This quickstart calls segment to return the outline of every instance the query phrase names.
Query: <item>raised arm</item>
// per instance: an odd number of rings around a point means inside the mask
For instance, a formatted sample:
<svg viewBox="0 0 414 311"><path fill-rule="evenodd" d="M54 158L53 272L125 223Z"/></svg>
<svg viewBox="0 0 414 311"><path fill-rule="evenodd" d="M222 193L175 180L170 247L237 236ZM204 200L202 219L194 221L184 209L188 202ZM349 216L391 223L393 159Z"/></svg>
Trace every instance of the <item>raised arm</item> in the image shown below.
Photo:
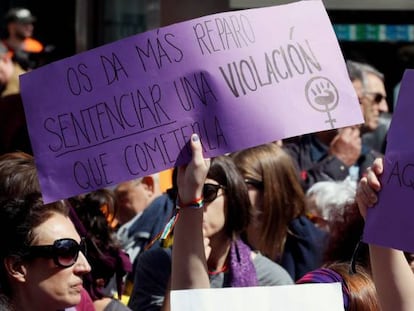
<svg viewBox="0 0 414 311"><path fill-rule="evenodd" d="M203 218L203 208L183 207L202 198L202 190L209 168L209 161L203 158L201 142L196 134L193 134L191 138L192 159L189 165L178 168L177 182L178 186L179 200L181 206L178 219L174 231L174 240L172 254L172 269L171 290L198 288L208 288L210 285L207 270L207 266L202 228Z"/></svg>
<svg viewBox="0 0 414 311"><path fill-rule="evenodd" d="M370 256L372 273L381 305L383 311L410 311L414 310L414 276L410 267L402 251L370 244ZM376 159L367 176L362 178L358 186L356 200L362 216L365 218L367 208L376 203L377 199L377 192L382 188L377 177L383 173L383 163L382 159Z"/></svg>

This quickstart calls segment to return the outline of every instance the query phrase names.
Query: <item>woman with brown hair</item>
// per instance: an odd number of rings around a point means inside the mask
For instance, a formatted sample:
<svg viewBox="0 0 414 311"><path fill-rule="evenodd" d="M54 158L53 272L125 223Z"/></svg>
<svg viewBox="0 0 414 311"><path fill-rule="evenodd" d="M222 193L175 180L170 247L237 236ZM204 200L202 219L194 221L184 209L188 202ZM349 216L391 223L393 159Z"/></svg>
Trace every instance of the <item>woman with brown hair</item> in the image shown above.
<svg viewBox="0 0 414 311"><path fill-rule="evenodd" d="M306 216L305 209L305 196L297 175L297 171L291 158L281 147L274 143L270 143L246 149L232 154L233 160L243 176L248 188L250 198L253 208L253 219L246 232L246 239L251 247L282 265L290 274L295 281L309 271L318 268L322 263L322 257L325 239L325 233L317 228Z"/></svg>
<svg viewBox="0 0 414 311"><path fill-rule="evenodd" d="M366 269L359 265L356 265L354 274L349 272L349 264L347 263L335 262L316 270L314 270L304 275L301 279L296 282L297 284L314 283L332 283L337 282L341 283L345 311L381 311L375 286L375 285L370 275Z"/></svg>
<svg viewBox="0 0 414 311"><path fill-rule="evenodd" d="M214 288L283 285L292 284L292 279L282 267L259 253L255 252L241 239L240 234L245 231L251 219L251 206L246 186L242 177L230 157L226 156L220 156L212 159L206 177L202 182L198 196L190 198L182 194L192 189L193 185L183 182L182 172L185 167L179 167L178 174L177 224L195 209L201 218L199 223L188 224L188 226L194 225L198 232L202 234L201 242L199 246L203 248L201 256L206 257L206 278L208 285ZM175 265L174 261L180 262L180 258L171 257L175 249L175 229L173 248L155 248L142 253L138 258L134 284L134 290L128 305L133 310L160 310L165 295L168 291L168 283L170 278L171 264ZM192 244L193 234L189 233L186 237L188 244ZM164 308L168 308L168 303L164 303ZM198 138L195 143L200 144Z"/></svg>
<svg viewBox="0 0 414 311"><path fill-rule="evenodd" d="M175 226L171 286L172 290L209 288L208 268L203 241L202 225L203 221L203 214L201 208L184 208ZM296 283L330 283L337 282L341 283L344 300L345 311L381 311L373 283L368 273L361 267L357 265L354 273L349 274L349 265L344 263L334 263L328 266L311 271ZM209 167L209 161L203 158L202 147L198 140L192 136L191 146L193 154L192 160L188 165L179 168L178 182L180 199L186 202L190 202L202 196L202 190ZM191 242L187 240L191 235Z"/></svg>

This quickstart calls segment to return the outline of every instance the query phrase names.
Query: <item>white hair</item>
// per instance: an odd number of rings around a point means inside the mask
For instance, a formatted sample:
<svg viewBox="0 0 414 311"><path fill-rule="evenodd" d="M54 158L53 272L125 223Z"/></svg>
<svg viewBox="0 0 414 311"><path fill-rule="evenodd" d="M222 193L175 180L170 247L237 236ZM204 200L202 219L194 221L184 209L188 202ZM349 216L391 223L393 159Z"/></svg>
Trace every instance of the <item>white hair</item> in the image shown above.
<svg viewBox="0 0 414 311"><path fill-rule="evenodd" d="M357 184L349 178L342 181L324 181L318 182L311 186L306 193L306 197L311 200L312 199L319 216L328 221L332 220L333 215L343 215L345 207L354 203L355 202L356 188Z"/></svg>

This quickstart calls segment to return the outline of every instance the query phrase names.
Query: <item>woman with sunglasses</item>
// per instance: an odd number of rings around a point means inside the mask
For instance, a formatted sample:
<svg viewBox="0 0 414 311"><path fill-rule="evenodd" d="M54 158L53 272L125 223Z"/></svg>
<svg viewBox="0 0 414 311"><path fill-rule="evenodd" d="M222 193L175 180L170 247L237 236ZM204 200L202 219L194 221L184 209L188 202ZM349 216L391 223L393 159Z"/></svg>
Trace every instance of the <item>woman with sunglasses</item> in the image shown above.
<svg viewBox="0 0 414 311"><path fill-rule="evenodd" d="M196 208L201 218L199 223L193 224L188 222L188 226L197 226L200 235L200 247L202 247L202 255L207 257L206 262L206 273L209 286L216 288L227 287L236 287L293 284L292 280L286 271L280 266L258 253L253 252L240 238L240 234L246 230L251 217L251 207L245 183L230 157L221 156L211 160L211 164L205 178L200 186L198 196L190 199L182 194L192 189L193 185L182 181L182 167L178 173L178 196L177 203L178 213L176 217L178 223L181 218L181 213ZM128 305L133 310L160 310L167 292L171 268L171 249L158 248L142 253L138 259L134 283L134 290ZM185 238L188 244L193 244L193 236L188 234ZM194 202L188 206L193 198L203 198ZM175 247L175 230L172 251ZM168 308L167 298L163 308Z"/></svg>
<svg viewBox="0 0 414 311"><path fill-rule="evenodd" d="M6 297L11 310L40 310L51 311L71 309L80 302L83 288L82 283L82 277L92 269L85 257L85 245L68 216L67 208L60 202L44 205L39 194L32 194L22 199L11 199L0 202L0 235L4 238L0 239L0 255L1 259L0 274L1 294Z"/></svg>
<svg viewBox="0 0 414 311"><path fill-rule="evenodd" d="M326 233L319 229L306 217L305 208L305 195L303 191L292 159L281 147L274 143L269 143L262 145L242 150L231 155L234 161L244 178L253 208L253 220L248 227L246 233L246 239L252 248L259 251L271 259L281 264L290 274L293 279L297 280L307 272L320 267L322 263L323 250L325 242Z"/></svg>
<svg viewBox="0 0 414 311"><path fill-rule="evenodd" d="M22 152L13 152L0 155L0 196L1 200L18 198L23 199L29 194L40 193L40 186L38 180L37 171L35 165L34 157L32 155ZM75 308L79 311L90 311L95 310L92 300L87 291L83 287L81 301ZM70 206L66 209L73 212L69 212L69 217L73 217L74 213Z"/></svg>

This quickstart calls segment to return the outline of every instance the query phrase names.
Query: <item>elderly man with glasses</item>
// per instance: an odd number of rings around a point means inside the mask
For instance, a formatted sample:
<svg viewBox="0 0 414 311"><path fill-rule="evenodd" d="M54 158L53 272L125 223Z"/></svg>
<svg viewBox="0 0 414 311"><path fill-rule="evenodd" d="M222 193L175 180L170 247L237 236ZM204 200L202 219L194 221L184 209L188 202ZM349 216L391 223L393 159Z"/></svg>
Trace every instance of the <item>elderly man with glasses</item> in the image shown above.
<svg viewBox="0 0 414 311"><path fill-rule="evenodd" d="M362 125L324 131L296 137L283 145L286 150L296 162L300 175L303 187L305 191L315 183L321 181L340 181L348 178L357 182L366 172L366 168L370 166L376 157L381 157L383 149L379 148L374 148L372 144L365 140L364 136L377 131L379 127L381 114L388 112L388 108L383 80L383 75L374 68L366 64L348 61L347 65L348 73L360 102L361 108L365 121ZM385 133L378 139L385 141Z"/></svg>
<svg viewBox="0 0 414 311"><path fill-rule="evenodd" d="M349 74L359 99L365 123L361 127L362 143L381 153L385 152L386 135L391 121L391 114L389 114L386 92L384 84L384 75L376 69L368 64L352 61L348 61L347 66Z"/></svg>

